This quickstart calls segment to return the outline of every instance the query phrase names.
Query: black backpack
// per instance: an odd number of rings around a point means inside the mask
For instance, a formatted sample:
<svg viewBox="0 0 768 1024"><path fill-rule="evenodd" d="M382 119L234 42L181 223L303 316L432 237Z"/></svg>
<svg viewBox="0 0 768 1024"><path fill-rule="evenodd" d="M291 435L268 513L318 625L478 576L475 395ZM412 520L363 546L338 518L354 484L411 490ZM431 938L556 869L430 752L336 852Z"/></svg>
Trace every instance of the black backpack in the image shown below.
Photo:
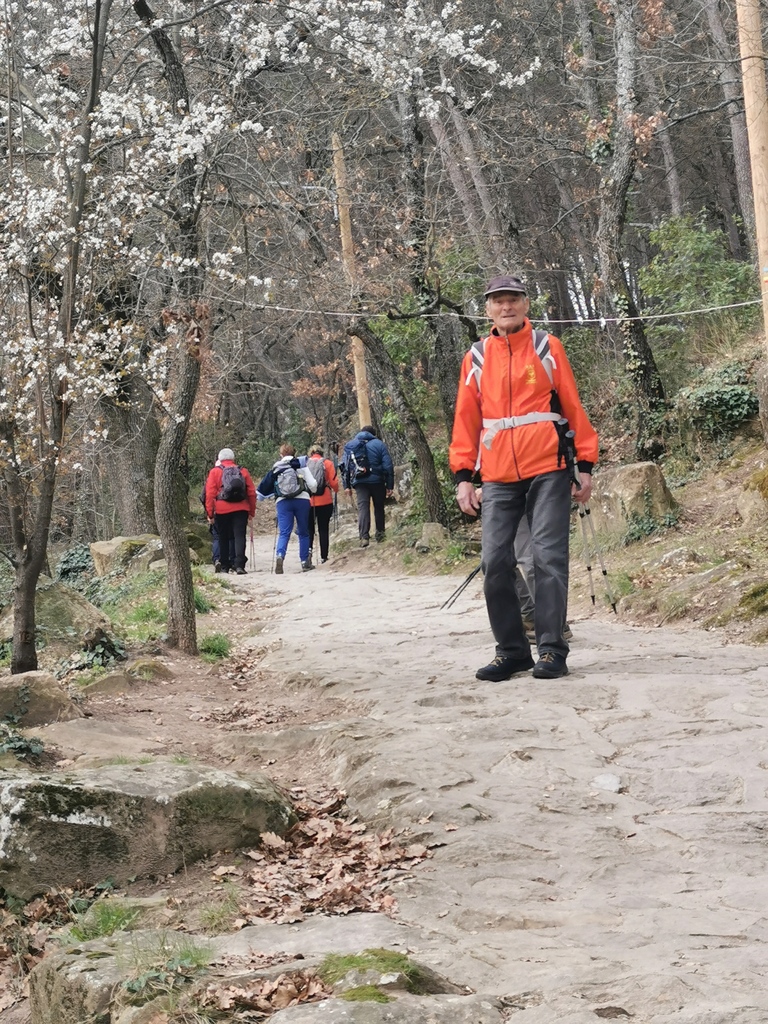
<svg viewBox="0 0 768 1024"><path fill-rule="evenodd" d="M323 458L309 460L307 464L310 472L316 481L317 488L313 496L318 497L326 492L328 485L325 476L325 464Z"/></svg>
<svg viewBox="0 0 768 1024"><path fill-rule="evenodd" d="M347 451L346 469L347 483L348 487L352 487L356 481L364 481L371 476L371 467L367 447L368 442L365 440L359 440Z"/></svg>
<svg viewBox="0 0 768 1024"><path fill-rule="evenodd" d="M222 467L222 484L216 499L227 502L236 503L245 500L247 493L245 479L239 466L234 465Z"/></svg>

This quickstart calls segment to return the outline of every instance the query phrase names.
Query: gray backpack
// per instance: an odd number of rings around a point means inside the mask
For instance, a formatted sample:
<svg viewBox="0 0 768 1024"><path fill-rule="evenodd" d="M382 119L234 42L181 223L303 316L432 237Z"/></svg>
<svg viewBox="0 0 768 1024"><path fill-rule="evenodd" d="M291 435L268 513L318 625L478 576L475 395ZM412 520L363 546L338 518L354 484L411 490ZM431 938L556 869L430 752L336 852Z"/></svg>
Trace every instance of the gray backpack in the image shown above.
<svg viewBox="0 0 768 1024"><path fill-rule="evenodd" d="M287 498L292 498L297 496L305 489L304 482L298 474L298 460L294 459L287 463L276 463L273 468L275 493L276 497Z"/></svg>

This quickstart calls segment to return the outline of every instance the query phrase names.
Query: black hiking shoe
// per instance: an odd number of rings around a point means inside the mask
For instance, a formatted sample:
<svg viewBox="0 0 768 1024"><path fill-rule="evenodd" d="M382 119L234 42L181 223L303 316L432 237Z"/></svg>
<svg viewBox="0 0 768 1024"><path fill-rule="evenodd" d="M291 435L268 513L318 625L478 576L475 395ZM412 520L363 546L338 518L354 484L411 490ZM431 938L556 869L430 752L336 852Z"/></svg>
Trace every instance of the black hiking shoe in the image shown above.
<svg viewBox="0 0 768 1024"><path fill-rule="evenodd" d="M534 667L533 659L530 655L520 658L497 655L491 663L477 670L475 678L488 681L501 681L509 679L514 674L526 671Z"/></svg>
<svg viewBox="0 0 768 1024"><path fill-rule="evenodd" d="M309 559L301 563L302 571L306 572L314 569L315 567L313 563Z"/></svg>
<svg viewBox="0 0 768 1024"><path fill-rule="evenodd" d="M385 540L385 531L376 531L375 536L375 542L381 542Z"/></svg>
<svg viewBox="0 0 768 1024"><path fill-rule="evenodd" d="M238 567L235 571L237 575L242 575L246 574L246 569L241 567Z"/></svg>
<svg viewBox="0 0 768 1024"><path fill-rule="evenodd" d="M536 678L553 679L562 677L568 675L569 671L564 656L556 653L547 651L541 654L540 658L533 670L533 676Z"/></svg>
<svg viewBox="0 0 768 1024"><path fill-rule="evenodd" d="M215 573L220 573L224 571L222 565L220 561L216 561L214 564Z"/></svg>
<svg viewBox="0 0 768 1024"><path fill-rule="evenodd" d="M369 539L367 538L362 538L360 541L360 546L361 548L365 548L369 546Z"/></svg>
<svg viewBox="0 0 768 1024"><path fill-rule="evenodd" d="M282 556L276 556L275 563L275 574L284 574L283 564L284 560Z"/></svg>

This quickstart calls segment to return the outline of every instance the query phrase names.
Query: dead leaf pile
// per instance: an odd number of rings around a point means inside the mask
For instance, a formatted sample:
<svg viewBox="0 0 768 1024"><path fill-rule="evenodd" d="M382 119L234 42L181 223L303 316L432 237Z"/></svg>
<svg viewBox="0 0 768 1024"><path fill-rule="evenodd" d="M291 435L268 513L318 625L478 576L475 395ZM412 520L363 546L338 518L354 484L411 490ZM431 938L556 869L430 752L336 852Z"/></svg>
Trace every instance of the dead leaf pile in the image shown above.
<svg viewBox="0 0 768 1024"><path fill-rule="evenodd" d="M317 975L307 972L299 971L280 975L275 979L257 979L243 986L223 983L208 986L201 1001L201 1006L224 1010L249 1009L259 1011L265 1015L302 1003L322 1000L332 994Z"/></svg>
<svg viewBox="0 0 768 1024"><path fill-rule="evenodd" d="M74 914L86 908L97 896L96 889L81 893L69 889L51 892L26 904L21 911L14 913L5 908L4 900L0 899L0 1011L7 1009L27 995L27 975L46 954L45 947L52 930L72 921Z"/></svg>
<svg viewBox="0 0 768 1024"><path fill-rule="evenodd" d="M380 833L369 832L367 825L344 818L344 793L335 793L322 806L309 802L295 804L300 821L282 838L273 833L262 833L260 847L246 854L255 865L243 873L243 881L248 886L241 911L249 922L266 918L281 923L297 922L312 913L345 914L355 911L376 911L393 914L398 906L389 891L393 882L431 854L422 844L406 845L392 828Z"/></svg>

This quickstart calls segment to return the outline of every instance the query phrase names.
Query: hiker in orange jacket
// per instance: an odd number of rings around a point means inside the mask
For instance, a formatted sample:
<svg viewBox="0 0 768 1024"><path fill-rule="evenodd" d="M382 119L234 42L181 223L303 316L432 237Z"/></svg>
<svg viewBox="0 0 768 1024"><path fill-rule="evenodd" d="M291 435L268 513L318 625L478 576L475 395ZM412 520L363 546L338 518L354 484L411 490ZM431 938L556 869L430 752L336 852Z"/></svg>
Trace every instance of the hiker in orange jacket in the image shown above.
<svg viewBox="0 0 768 1024"><path fill-rule="evenodd" d="M464 513L476 516L480 507L473 481L478 466L482 482L482 553L485 598L496 647L495 659L475 673L480 680L500 681L531 668L536 678L556 678L569 674L566 662L569 648L562 635L567 609L569 528L571 501L588 502L591 492L591 473L598 454L597 436L581 404L576 383L560 340L543 332L534 332L528 317L529 302L526 285L518 276L504 275L492 279L485 290L486 312L494 324L490 335L466 354L461 369L449 463L457 484L457 502ZM539 659L535 666L523 625L515 586L516 566L514 543L519 521L525 514L530 525L535 571L536 605L535 625Z"/></svg>
<svg viewBox="0 0 768 1024"><path fill-rule="evenodd" d="M327 563L329 551L329 528L334 506L334 495L338 493L339 487L338 475L333 462L325 458L321 445L315 445L310 449L307 465L315 479L323 482L322 494L318 484L318 491L310 497L311 510L309 524L310 550L310 560L314 547L315 530L317 529L321 563ZM322 472L317 468L322 462Z"/></svg>

